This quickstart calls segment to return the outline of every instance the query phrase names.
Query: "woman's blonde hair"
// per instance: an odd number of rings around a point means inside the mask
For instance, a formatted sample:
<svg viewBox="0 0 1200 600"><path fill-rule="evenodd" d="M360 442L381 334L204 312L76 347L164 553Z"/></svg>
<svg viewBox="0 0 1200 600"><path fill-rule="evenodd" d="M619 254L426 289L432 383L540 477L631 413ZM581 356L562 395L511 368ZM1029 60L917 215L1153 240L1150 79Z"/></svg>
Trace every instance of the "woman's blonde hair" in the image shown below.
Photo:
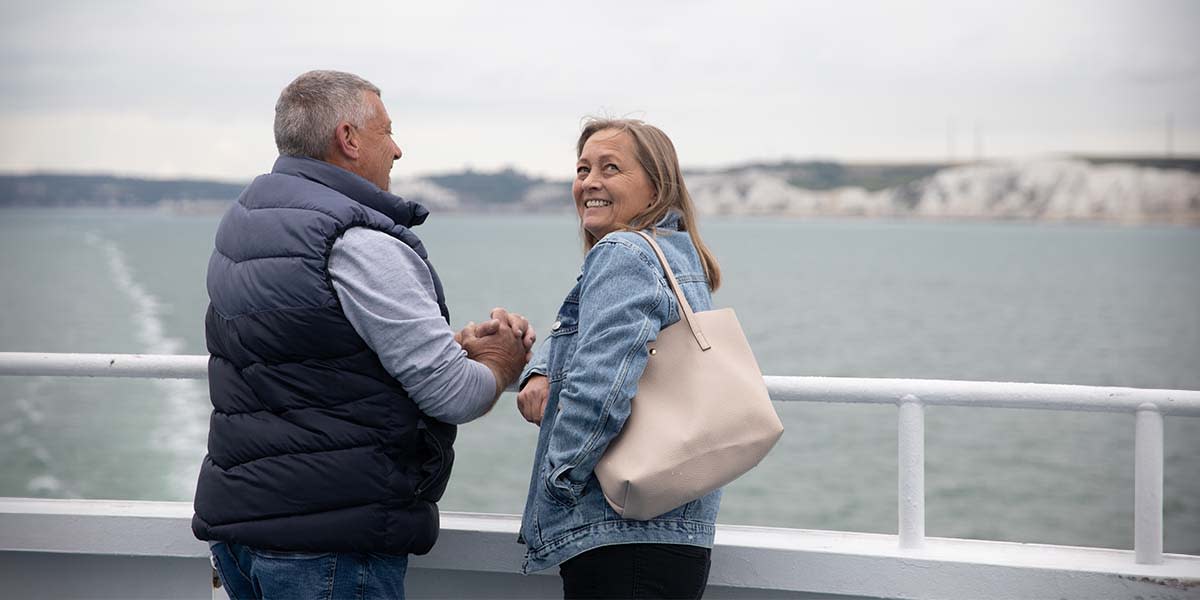
<svg viewBox="0 0 1200 600"><path fill-rule="evenodd" d="M628 225L619 226L620 230L635 231L651 228L673 211L680 214L682 222L681 230L687 232L696 248L711 291L719 289L721 273L718 263L699 235L694 206L683 180L676 151L671 141L663 131L656 127L635 119L587 118L577 143L577 157L581 156L586 142L596 133L607 130L628 133L634 142L637 160L656 190L656 198L647 209L635 216ZM585 252L591 249L598 240L590 233L583 229Z"/></svg>

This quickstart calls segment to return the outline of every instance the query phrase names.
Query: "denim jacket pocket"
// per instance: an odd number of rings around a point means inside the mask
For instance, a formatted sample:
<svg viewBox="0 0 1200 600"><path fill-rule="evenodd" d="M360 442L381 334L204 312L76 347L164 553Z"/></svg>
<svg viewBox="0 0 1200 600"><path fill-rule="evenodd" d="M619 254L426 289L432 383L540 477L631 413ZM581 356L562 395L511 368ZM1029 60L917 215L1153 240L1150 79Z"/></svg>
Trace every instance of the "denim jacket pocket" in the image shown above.
<svg viewBox="0 0 1200 600"><path fill-rule="evenodd" d="M565 358L570 356L574 353L575 337L578 331L578 304L572 306L564 305L551 329L550 336L552 343L547 375L551 383L561 381L566 377L565 366L566 362Z"/></svg>
<svg viewBox="0 0 1200 600"><path fill-rule="evenodd" d="M574 314L566 314L560 313L556 321L551 327L550 337L554 338L576 334L578 328L578 316ZM577 312L577 309L572 312Z"/></svg>
<svg viewBox="0 0 1200 600"><path fill-rule="evenodd" d="M573 507L578 504L579 498L570 481L566 476L566 472L572 467L569 465L563 465L552 469L543 479L544 486L549 497L554 501L568 508Z"/></svg>

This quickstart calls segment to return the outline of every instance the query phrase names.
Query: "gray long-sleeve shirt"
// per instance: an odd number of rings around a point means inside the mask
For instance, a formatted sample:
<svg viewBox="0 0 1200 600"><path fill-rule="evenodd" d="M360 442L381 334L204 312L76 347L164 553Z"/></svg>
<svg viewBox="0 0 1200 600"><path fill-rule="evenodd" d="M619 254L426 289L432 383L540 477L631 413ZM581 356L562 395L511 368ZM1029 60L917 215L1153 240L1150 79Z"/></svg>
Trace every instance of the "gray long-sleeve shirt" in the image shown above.
<svg viewBox="0 0 1200 600"><path fill-rule="evenodd" d="M367 228L351 228L335 242L330 252L329 273L345 314L356 331L379 357L386 370L396 379L425 414L446 423L461 424L480 417L491 408L495 394L495 379L489 367L468 358L465 351L453 338L453 332L440 313L431 274L422 260L409 246L385 233Z"/></svg>

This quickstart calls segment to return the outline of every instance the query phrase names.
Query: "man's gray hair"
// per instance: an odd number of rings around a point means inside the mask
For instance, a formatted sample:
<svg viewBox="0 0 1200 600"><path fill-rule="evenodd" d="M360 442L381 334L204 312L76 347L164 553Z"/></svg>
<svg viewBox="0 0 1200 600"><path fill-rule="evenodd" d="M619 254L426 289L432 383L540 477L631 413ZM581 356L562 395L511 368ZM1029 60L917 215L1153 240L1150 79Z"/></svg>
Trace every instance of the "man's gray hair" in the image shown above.
<svg viewBox="0 0 1200 600"><path fill-rule="evenodd" d="M356 127L361 127L375 115L374 106L364 98L363 91L381 95L380 89L365 79L349 73L324 70L313 70L300 75L283 90L276 105L274 132L277 148L281 155L324 159L330 147L333 134L339 122L347 121Z"/></svg>

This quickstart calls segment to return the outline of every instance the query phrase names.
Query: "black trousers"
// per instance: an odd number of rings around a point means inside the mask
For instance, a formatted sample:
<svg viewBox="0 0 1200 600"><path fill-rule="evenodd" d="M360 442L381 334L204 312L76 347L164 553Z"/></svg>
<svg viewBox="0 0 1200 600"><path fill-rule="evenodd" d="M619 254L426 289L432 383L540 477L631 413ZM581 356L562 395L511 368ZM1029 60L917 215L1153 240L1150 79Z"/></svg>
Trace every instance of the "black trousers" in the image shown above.
<svg viewBox="0 0 1200 600"><path fill-rule="evenodd" d="M711 560L711 551L706 548L673 544L623 544L598 548L579 555L561 564L560 569L565 599L648 599L653 598L700 599L705 591Z"/></svg>

